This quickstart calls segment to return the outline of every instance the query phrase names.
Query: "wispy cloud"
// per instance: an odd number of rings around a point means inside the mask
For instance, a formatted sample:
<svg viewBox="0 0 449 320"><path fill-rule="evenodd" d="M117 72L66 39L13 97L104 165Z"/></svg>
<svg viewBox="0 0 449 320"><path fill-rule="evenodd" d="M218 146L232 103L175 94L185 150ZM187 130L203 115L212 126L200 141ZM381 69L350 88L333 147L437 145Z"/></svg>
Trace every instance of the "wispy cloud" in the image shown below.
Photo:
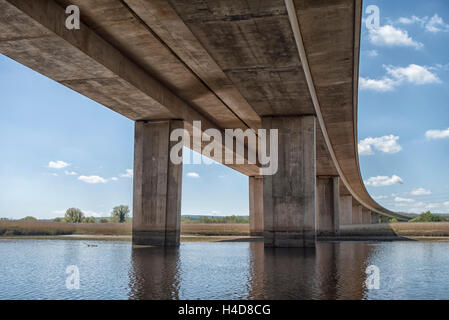
<svg viewBox="0 0 449 320"><path fill-rule="evenodd" d="M427 195L431 195L433 193L429 190L427 190L423 188L418 188L413 190L412 189L411 194L415 196Z"/></svg>
<svg viewBox="0 0 449 320"><path fill-rule="evenodd" d="M395 197L394 200L396 202L409 202L407 203L415 202L415 200L414 199L406 198L399 197Z"/></svg>
<svg viewBox="0 0 449 320"><path fill-rule="evenodd" d="M368 37L371 43L378 46L388 46L392 47L396 46L412 47L416 49L422 48L423 44L414 40L409 36L407 31L395 27L391 25L386 25L376 28L370 29Z"/></svg>
<svg viewBox="0 0 449 320"><path fill-rule="evenodd" d="M449 138L449 128L445 130L427 130L425 134L426 138L431 139L440 139Z"/></svg>
<svg viewBox="0 0 449 320"><path fill-rule="evenodd" d="M78 173L74 171L67 171L66 169L65 173L66 175L73 176L78 175Z"/></svg>
<svg viewBox="0 0 449 320"><path fill-rule="evenodd" d="M132 178L133 176L133 169L126 169L126 172L124 174L120 174L120 177L125 178Z"/></svg>
<svg viewBox="0 0 449 320"><path fill-rule="evenodd" d="M399 18L397 22L400 24L407 25L414 24L418 24L427 31L432 33L445 32L449 32L449 24L446 23L442 17L435 13L432 17L424 16L426 17L419 17L414 15L410 17L403 17Z"/></svg>
<svg viewBox="0 0 449 320"><path fill-rule="evenodd" d="M407 67L383 66L386 70L386 75L380 79L373 79L362 77L359 80L360 90L370 90L382 92L392 91L398 86L404 83L408 83L416 85L421 85L437 83L441 83L441 81L437 75L431 71L432 68L415 64L411 64Z"/></svg>
<svg viewBox="0 0 449 320"><path fill-rule="evenodd" d="M389 135L375 138L369 137L360 141L358 145L359 155L373 155L374 153L373 148L384 153L392 154L397 153L402 150L402 147L398 144L399 136Z"/></svg>
<svg viewBox="0 0 449 320"><path fill-rule="evenodd" d="M64 168L70 165L70 164L60 160L56 161L51 161L48 163L48 167L54 169L59 169Z"/></svg>
<svg viewBox="0 0 449 320"><path fill-rule="evenodd" d="M385 176L381 176L371 177L367 180L363 182L369 186L377 187L388 186L396 184L402 184L403 180L398 176L397 175L393 175L392 177Z"/></svg>
<svg viewBox="0 0 449 320"><path fill-rule="evenodd" d="M185 175L188 177L194 178L198 178L200 177L198 173L194 172L189 172Z"/></svg>
<svg viewBox="0 0 449 320"><path fill-rule="evenodd" d="M104 178L96 175L89 176L85 176L83 175L79 177L78 178L78 179L86 183L92 184L107 183L107 179Z"/></svg>

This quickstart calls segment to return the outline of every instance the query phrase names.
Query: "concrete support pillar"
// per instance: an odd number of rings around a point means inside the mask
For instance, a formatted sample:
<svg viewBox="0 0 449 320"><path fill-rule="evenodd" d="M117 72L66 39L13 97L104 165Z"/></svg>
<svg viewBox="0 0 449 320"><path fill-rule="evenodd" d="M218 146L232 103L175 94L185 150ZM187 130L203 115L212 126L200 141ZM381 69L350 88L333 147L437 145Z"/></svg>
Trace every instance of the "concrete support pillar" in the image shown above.
<svg viewBox="0 0 449 320"><path fill-rule="evenodd" d="M353 214L352 219L352 224L361 224L362 222L362 206L360 205L353 205L353 209L352 210Z"/></svg>
<svg viewBox="0 0 449 320"><path fill-rule="evenodd" d="M169 246L178 246L180 239L180 217L182 182L182 163L174 164L170 159L169 155L171 147L179 142L170 142L170 133L175 129L184 127L182 120L168 120L166 121L139 121L135 123L134 187L133 204L133 244L144 245Z"/></svg>
<svg viewBox="0 0 449 320"><path fill-rule="evenodd" d="M255 176L253 177L249 177L249 209L250 231L251 236L259 236L263 235L264 228L263 217L263 177L259 176Z"/></svg>
<svg viewBox="0 0 449 320"><path fill-rule="evenodd" d="M377 213L373 212L371 212L371 224L375 224L379 223L379 215Z"/></svg>
<svg viewBox="0 0 449 320"><path fill-rule="evenodd" d="M266 175L263 179L263 186L264 236L265 246L284 247L314 247L316 238L315 223L316 199L316 120L314 116L290 117L269 117L263 118L262 123L264 129L278 129L278 171L273 175Z"/></svg>
<svg viewBox="0 0 449 320"><path fill-rule="evenodd" d="M363 208L362 211L362 224L370 224L371 222L371 211L369 209Z"/></svg>
<svg viewBox="0 0 449 320"><path fill-rule="evenodd" d="M383 223L388 223L389 219L389 218L385 216L381 216L380 220L382 224Z"/></svg>
<svg viewBox="0 0 449 320"><path fill-rule="evenodd" d="M340 202L339 187L339 177L319 176L317 179L317 219L316 217L317 234L324 235L334 235L339 232L340 220L340 207L339 200Z"/></svg>
<svg viewBox="0 0 449 320"><path fill-rule="evenodd" d="M351 225L352 223L352 214L353 216L352 209L352 196L350 195L343 195L345 196L340 196L340 225Z"/></svg>

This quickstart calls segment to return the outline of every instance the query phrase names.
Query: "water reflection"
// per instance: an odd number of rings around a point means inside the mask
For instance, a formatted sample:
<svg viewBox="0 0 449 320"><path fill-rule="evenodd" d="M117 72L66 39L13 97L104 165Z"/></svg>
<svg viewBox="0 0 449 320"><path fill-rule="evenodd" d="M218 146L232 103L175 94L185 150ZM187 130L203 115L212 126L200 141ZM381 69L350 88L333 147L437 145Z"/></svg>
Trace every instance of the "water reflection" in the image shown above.
<svg viewBox="0 0 449 320"><path fill-rule="evenodd" d="M130 299L148 300L161 299L179 299L179 261L180 263L179 249L173 248L133 248L131 257L132 261L130 275Z"/></svg>
<svg viewBox="0 0 449 320"><path fill-rule="evenodd" d="M364 243L346 242L320 242L315 249L281 248L264 248L263 243L216 243L184 244L178 249L140 248L132 250L132 270L130 274L130 299L363 299L365 295L365 271L372 247Z"/></svg>

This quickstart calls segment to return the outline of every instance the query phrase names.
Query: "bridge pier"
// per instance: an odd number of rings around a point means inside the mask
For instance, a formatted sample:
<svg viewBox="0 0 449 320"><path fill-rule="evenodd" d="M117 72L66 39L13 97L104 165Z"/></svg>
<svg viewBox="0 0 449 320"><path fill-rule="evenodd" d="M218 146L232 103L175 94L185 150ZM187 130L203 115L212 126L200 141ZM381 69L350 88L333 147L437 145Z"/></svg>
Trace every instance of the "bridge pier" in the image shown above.
<svg viewBox="0 0 449 320"><path fill-rule="evenodd" d="M317 233L321 235L334 235L339 232L340 222L340 208L339 181L339 177L319 176L317 179L317 216L316 221Z"/></svg>
<svg viewBox="0 0 449 320"><path fill-rule="evenodd" d="M351 225L352 223L352 214L353 216L352 207L352 196L350 195L344 195L340 196L340 225Z"/></svg>
<svg viewBox="0 0 449 320"><path fill-rule="evenodd" d="M263 235L264 230L263 211L263 176L249 176L249 211L250 231L250 235L255 236L259 236Z"/></svg>
<svg viewBox="0 0 449 320"><path fill-rule="evenodd" d="M170 133L176 128L185 128L182 120L167 120L165 121L136 121L135 126L134 176L133 213L133 229L132 238L133 244L142 245L169 246L178 246L180 241L180 220L182 181L182 163L174 164L169 157L171 146L178 142L170 142Z"/></svg>
<svg viewBox="0 0 449 320"><path fill-rule="evenodd" d="M371 211L369 209L365 208L363 208L362 211L362 224L370 224L371 222Z"/></svg>
<svg viewBox="0 0 449 320"><path fill-rule="evenodd" d="M371 224L378 224L379 222L379 214L375 213L376 212L371 212Z"/></svg>
<svg viewBox="0 0 449 320"><path fill-rule="evenodd" d="M362 222L362 206L358 204L354 204L356 205L353 205L353 209L352 210L353 214L352 219L352 224L361 224Z"/></svg>
<svg viewBox="0 0 449 320"><path fill-rule="evenodd" d="M278 171L273 175L266 175L263 179L264 241L266 247L314 247L316 238L315 222L316 200L316 120L315 116L292 117L264 117L262 123L263 129L278 129L279 144L278 161Z"/></svg>

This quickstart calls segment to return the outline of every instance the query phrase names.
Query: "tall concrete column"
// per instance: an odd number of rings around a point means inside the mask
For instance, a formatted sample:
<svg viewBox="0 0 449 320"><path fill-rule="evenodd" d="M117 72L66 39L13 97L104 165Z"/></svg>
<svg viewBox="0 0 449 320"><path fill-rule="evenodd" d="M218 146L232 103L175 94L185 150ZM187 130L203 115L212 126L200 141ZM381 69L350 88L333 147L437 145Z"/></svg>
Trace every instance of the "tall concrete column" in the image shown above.
<svg viewBox="0 0 449 320"><path fill-rule="evenodd" d="M316 198L316 120L314 116L307 116L295 117L264 117L262 123L264 129L278 129L278 171L273 175L264 176L263 188L264 236L265 246L284 247L314 247L316 238L315 224Z"/></svg>
<svg viewBox="0 0 449 320"><path fill-rule="evenodd" d="M371 212L371 224L375 224L379 223L379 215L377 213L373 212Z"/></svg>
<svg viewBox="0 0 449 320"><path fill-rule="evenodd" d="M255 176L253 177L249 177L249 209L250 231L251 236L259 236L263 235L264 228L263 217L263 177L259 176Z"/></svg>
<svg viewBox="0 0 449 320"><path fill-rule="evenodd" d="M363 208L362 211L362 224L370 224L371 222L371 211L369 209Z"/></svg>
<svg viewBox="0 0 449 320"><path fill-rule="evenodd" d="M183 121L175 120L149 122L143 120L135 123L134 187L133 204L133 244L164 246L178 246L180 239L180 220L182 177L182 163L174 164L170 159L169 155L171 147L178 142L170 142L170 134L174 129L183 128Z"/></svg>
<svg viewBox="0 0 449 320"><path fill-rule="evenodd" d="M340 206L339 202L340 198L339 191L339 177L319 176L317 179L317 217L316 219L317 233L321 235L334 235L339 232L340 220Z"/></svg>
<svg viewBox="0 0 449 320"><path fill-rule="evenodd" d="M353 205L352 212L353 213L352 220L352 224L361 224L362 222L362 206L357 204L355 205Z"/></svg>
<svg viewBox="0 0 449 320"><path fill-rule="evenodd" d="M350 195L343 195L345 196L340 196L340 225L351 225L352 223L352 214L353 216L352 209L352 196Z"/></svg>

